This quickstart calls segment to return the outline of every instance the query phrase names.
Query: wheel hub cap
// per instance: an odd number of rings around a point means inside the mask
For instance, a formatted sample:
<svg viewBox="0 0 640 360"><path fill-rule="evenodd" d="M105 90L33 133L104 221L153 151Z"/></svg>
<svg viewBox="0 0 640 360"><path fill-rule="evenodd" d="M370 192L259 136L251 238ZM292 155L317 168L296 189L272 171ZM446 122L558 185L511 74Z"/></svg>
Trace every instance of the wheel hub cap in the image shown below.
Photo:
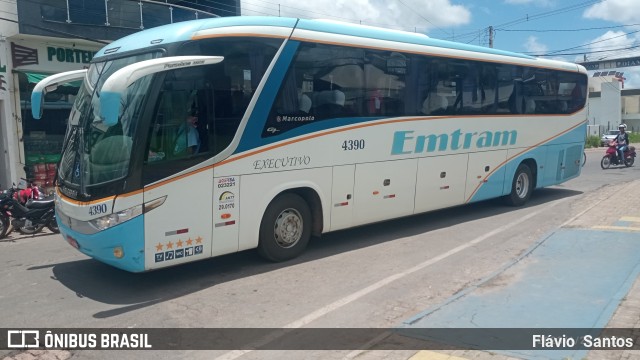
<svg viewBox="0 0 640 360"><path fill-rule="evenodd" d="M516 192L519 198L525 198L527 194L529 185L529 181L528 177L524 174L520 174L517 179L516 182Z"/></svg>
<svg viewBox="0 0 640 360"><path fill-rule="evenodd" d="M274 235L278 245L284 248L288 248L294 246L300 239L302 237L303 225L302 217L298 211L294 209L286 209L279 214L274 225Z"/></svg>

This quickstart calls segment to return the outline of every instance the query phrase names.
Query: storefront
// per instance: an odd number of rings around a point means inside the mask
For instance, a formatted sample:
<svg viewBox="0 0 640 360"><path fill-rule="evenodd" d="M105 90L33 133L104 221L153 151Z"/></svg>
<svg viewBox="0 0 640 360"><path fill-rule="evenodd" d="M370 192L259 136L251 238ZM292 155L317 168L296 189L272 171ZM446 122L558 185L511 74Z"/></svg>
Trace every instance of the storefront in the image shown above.
<svg viewBox="0 0 640 360"><path fill-rule="evenodd" d="M3 126L3 133L16 135L13 141L16 146L4 147L11 153L8 160L17 164L8 179L17 183L21 177L39 186L47 193L53 191L53 181L55 177L56 165L60 158L69 114L81 82L68 83L47 94L44 101L42 119L33 119L31 112L31 91L38 82L49 75L61 72L87 68L96 51L101 47L94 43L74 41L65 42L63 38L50 41L43 39L9 39L11 71L6 75L11 74L12 89L9 100L12 116L7 119L15 121L14 126Z"/></svg>
<svg viewBox="0 0 640 360"><path fill-rule="evenodd" d="M81 83L79 82L69 83L59 87L46 95L43 108L43 115L41 119L33 119L31 110L30 95L33 88L38 82L50 74L16 71L20 92L20 116L22 120L22 142L24 150L25 178L47 193L52 192L56 171L56 165L59 161L70 110Z"/></svg>

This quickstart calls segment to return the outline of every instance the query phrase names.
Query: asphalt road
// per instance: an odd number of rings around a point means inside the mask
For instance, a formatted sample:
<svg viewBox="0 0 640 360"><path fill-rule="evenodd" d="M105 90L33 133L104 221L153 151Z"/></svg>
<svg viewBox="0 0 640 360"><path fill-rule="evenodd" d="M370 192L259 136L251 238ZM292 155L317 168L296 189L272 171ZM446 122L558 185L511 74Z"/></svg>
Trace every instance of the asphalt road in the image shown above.
<svg viewBox="0 0 640 360"><path fill-rule="evenodd" d="M521 208L506 207L498 201L488 201L327 234L319 239L313 239L304 255L290 262L276 264L265 262L253 250L144 274L131 274L91 260L68 245L57 235L45 234L29 237L14 235L0 241L0 318L1 328L56 327L127 328L393 328L426 310L437 306L512 262L543 237L581 215L584 210L606 200L630 182L640 177L640 164L630 168L600 169L599 162L605 150L588 150L586 164L580 177L562 185L536 191L529 204ZM205 358L209 359L356 358L366 355L354 351L273 351L118 351L117 358ZM116 356L113 352L77 350L57 356L81 359L104 359Z"/></svg>

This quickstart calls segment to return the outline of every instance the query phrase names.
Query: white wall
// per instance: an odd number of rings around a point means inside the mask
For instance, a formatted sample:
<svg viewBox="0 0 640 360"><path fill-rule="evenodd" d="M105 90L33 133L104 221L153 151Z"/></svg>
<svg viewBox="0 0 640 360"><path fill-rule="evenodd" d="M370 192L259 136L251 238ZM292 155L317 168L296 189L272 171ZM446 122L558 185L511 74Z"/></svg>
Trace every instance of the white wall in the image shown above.
<svg viewBox="0 0 640 360"><path fill-rule="evenodd" d="M20 108L20 96L17 77L13 70L28 71L34 71L44 73L54 73L85 68L89 66L88 61L93 54L102 47L102 45L84 40L77 40L35 36L20 34L17 22L17 8L16 2L0 1L0 12L4 18L16 21L0 21L0 187L5 188L25 176L23 167L25 162L24 148L22 140L22 122ZM12 58L12 44L23 47L37 52L37 60L35 64L22 65L14 69Z"/></svg>
<svg viewBox="0 0 640 360"><path fill-rule="evenodd" d="M612 128L616 128L621 122L621 116L622 108L621 101L620 84L616 79L615 81L603 83L601 89L601 94L600 115L601 123L605 125L609 124Z"/></svg>
<svg viewBox="0 0 640 360"><path fill-rule="evenodd" d="M3 189L11 185L19 171L19 150L17 144L17 136L16 117L13 110L11 98L11 93L14 89L13 80L13 76L11 76L11 65L10 46L8 38L18 34L17 13L17 7L16 2L0 1L0 12L4 18L15 21L15 22L4 20L0 22L0 185Z"/></svg>

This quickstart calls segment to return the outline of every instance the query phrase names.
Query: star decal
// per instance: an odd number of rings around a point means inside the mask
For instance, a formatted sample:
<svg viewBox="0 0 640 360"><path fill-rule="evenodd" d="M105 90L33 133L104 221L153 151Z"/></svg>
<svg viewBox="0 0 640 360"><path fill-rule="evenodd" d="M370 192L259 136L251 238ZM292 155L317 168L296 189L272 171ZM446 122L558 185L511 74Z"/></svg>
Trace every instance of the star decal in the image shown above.
<svg viewBox="0 0 640 360"><path fill-rule="evenodd" d="M169 241L166 246L168 250L169 249L173 249L173 243L170 241Z"/></svg>
<svg viewBox="0 0 640 360"><path fill-rule="evenodd" d="M187 241L186 239L186 243L188 247L189 246L192 245L193 241L190 237Z"/></svg>
<svg viewBox="0 0 640 360"><path fill-rule="evenodd" d="M156 251L162 251L163 249L163 245L160 243L159 243L154 247L156 247Z"/></svg>
<svg viewBox="0 0 640 360"><path fill-rule="evenodd" d="M196 240L196 244L200 244L202 243L202 239L199 235L195 240Z"/></svg>
<svg viewBox="0 0 640 360"><path fill-rule="evenodd" d="M177 246L177 247L181 248L183 245L183 244L182 240L178 240L176 244Z"/></svg>

